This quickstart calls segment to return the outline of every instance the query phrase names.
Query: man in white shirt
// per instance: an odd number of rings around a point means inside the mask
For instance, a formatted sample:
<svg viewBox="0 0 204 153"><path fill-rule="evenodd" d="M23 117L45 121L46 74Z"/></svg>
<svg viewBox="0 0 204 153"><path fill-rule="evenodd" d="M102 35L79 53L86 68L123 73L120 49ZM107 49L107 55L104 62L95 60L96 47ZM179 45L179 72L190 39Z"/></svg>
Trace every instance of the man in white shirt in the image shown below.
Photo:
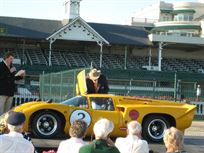
<svg viewBox="0 0 204 153"><path fill-rule="evenodd" d="M125 138L121 138L121 137L116 139L115 146L119 149L120 153L149 153L149 149L147 141L143 140L141 140L141 136L142 128L140 123L136 121L132 121L127 124L127 136Z"/></svg>
<svg viewBox="0 0 204 153"><path fill-rule="evenodd" d="M23 125L25 120L25 116L23 113L19 112L12 112L14 111L10 112L6 122L7 122L8 128L10 132L7 134L0 135L0 153L34 153L34 147L31 142L30 142L24 138L22 134L23 130Z"/></svg>
<svg viewBox="0 0 204 153"><path fill-rule="evenodd" d="M73 122L69 130L69 134L71 138L66 140L62 141L59 146L58 149L57 153L78 153L80 148L85 145L88 144L82 140L85 135L87 127L87 123L83 120L77 120Z"/></svg>

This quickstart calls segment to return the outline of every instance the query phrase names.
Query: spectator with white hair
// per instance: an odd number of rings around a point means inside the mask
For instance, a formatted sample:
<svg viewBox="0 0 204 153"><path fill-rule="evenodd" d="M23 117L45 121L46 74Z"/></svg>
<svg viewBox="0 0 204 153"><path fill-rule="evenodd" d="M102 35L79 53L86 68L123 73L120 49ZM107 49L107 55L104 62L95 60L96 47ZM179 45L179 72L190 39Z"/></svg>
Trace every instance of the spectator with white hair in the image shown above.
<svg viewBox="0 0 204 153"><path fill-rule="evenodd" d="M17 112L11 111L8 116L7 120L6 121L8 127L9 133L7 134L0 135L0 153L34 153L34 147L32 143L24 138L22 133L23 131L23 126L26 118L24 114L20 112Z"/></svg>
<svg viewBox="0 0 204 153"><path fill-rule="evenodd" d="M166 130L165 130L163 139L165 144L166 150L167 148L166 153L188 153L185 151L183 151L183 133L174 127L172 127L170 128Z"/></svg>
<svg viewBox="0 0 204 153"><path fill-rule="evenodd" d="M136 121L132 121L127 124L127 136L125 138L121 138L121 137L116 139L115 145L119 150L122 153L149 153L149 149L147 141L141 139L142 128L140 123Z"/></svg>
<svg viewBox="0 0 204 153"><path fill-rule="evenodd" d="M110 138L109 137L111 132L113 131L114 127L113 123L109 120L105 118L99 120L94 124L93 131L94 131L95 139L91 144L87 145L84 146L80 148L79 153L120 153L118 149L114 146L114 144Z"/></svg>

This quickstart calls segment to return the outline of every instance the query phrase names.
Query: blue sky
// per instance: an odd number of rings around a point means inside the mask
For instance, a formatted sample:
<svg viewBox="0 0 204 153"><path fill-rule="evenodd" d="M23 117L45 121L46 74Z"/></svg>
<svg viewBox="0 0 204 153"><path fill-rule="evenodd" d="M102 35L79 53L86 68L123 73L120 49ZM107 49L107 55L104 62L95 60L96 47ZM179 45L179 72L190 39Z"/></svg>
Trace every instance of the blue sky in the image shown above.
<svg viewBox="0 0 204 153"><path fill-rule="evenodd" d="M82 0L81 3L81 7L80 14L82 18L89 22L96 22L107 23L122 24L124 23L126 19L130 18L133 14L135 12L147 6L155 3L159 1L157 0ZM64 0L0 0L0 16L6 16L21 17L32 18L49 19L60 20L63 18L64 14L64 9L63 4ZM199 0L181 0L182 3L183 2L196 2ZM176 2L181 1L179 0L165 0L165 2Z"/></svg>

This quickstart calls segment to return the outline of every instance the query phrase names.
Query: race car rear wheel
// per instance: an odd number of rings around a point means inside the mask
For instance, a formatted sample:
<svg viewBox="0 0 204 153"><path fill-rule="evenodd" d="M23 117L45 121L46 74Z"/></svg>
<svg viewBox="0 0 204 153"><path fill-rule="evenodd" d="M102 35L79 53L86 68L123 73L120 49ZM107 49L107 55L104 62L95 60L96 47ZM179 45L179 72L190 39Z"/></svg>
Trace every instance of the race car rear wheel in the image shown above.
<svg viewBox="0 0 204 153"><path fill-rule="evenodd" d="M39 112L32 118L31 123L32 131L34 135L40 138L51 138L56 136L60 133L62 128L62 124L58 115L55 113L51 111L45 111L47 110Z"/></svg>
<svg viewBox="0 0 204 153"><path fill-rule="evenodd" d="M155 142L159 142L163 141L163 137L165 129L169 128L170 127L170 123L162 116L158 115L154 115L150 116L144 120L143 125L143 137L148 141Z"/></svg>

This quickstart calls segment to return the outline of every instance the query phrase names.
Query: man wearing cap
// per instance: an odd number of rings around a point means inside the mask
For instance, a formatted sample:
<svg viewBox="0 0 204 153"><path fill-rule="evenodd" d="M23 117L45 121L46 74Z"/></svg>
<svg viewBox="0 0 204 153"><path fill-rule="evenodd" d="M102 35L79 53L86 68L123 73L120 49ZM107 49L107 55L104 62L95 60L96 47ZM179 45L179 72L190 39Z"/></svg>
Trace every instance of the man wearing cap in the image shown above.
<svg viewBox="0 0 204 153"><path fill-rule="evenodd" d="M11 111L6 121L8 127L9 133L7 134L0 135L0 153L34 153L34 148L33 144L24 138L22 134L23 130L23 127L25 120L26 119L24 114L20 112L17 112Z"/></svg>
<svg viewBox="0 0 204 153"><path fill-rule="evenodd" d="M101 74L101 71L94 68L95 69L92 69L89 73L87 78L86 79L87 90L87 94L98 93L104 93L104 94L108 93L109 89L108 82L105 75Z"/></svg>

